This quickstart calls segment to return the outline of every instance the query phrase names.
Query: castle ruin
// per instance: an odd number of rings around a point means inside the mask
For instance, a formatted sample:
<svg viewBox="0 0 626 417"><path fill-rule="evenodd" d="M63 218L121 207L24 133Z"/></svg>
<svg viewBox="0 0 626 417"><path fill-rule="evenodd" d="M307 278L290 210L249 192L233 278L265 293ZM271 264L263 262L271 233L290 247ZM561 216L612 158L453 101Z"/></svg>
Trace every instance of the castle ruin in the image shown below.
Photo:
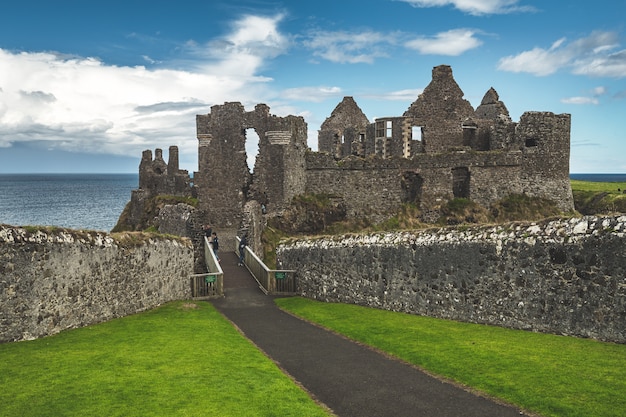
<svg viewBox="0 0 626 417"><path fill-rule="evenodd" d="M252 111L246 111L241 103L233 102L212 106L209 114L196 116L198 147L198 170L191 179L187 172L178 169L178 149L171 146L168 165L164 163L159 149L153 161L149 150L144 152L140 168L139 189L132 194L135 201L161 193L197 197L204 221L220 231L223 244L231 245L235 236L245 229L259 242L260 236L254 229L262 226L262 217L278 215L290 205L295 196L307 194L330 194L345 207L346 218L365 218L377 222L395 215L403 204L410 203L419 207L424 221L436 221L441 206L453 198L467 198L485 207L513 193L550 199L563 211L574 210L569 177L570 115L531 111L523 114L518 122L514 122L493 88L489 88L477 110L473 108L454 79L449 65L433 67L432 81L401 116L377 118L372 124L351 97L345 97L322 124L318 133L318 153L307 147L307 124L301 116L279 117L271 114L268 105L258 103ZM246 162L246 132L253 128L259 138L259 149L252 174Z"/></svg>

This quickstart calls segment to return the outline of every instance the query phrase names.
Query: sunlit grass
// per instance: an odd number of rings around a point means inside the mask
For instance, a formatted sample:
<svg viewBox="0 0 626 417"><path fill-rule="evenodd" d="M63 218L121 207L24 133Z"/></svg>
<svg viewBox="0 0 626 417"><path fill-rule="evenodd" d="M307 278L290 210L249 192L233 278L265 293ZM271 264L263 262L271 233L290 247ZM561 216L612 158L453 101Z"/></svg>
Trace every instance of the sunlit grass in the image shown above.
<svg viewBox="0 0 626 417"><path fill-rule="evenodd" d="M616 194L622 194L625 189L626 191L626 182L596 182L577 180L570 180L572 189L574 191L585 191L602 192L606 192Z"/></svg>
<svg viewBox="0 0 626 417"><path fill-rule="evenodd" d="M576 209L583 214L603 214L626 213L626 182L595 182L575 180L571 180L572 190Z"/></svg>
<svg viewBox="0 0 626 417"><path fill-rule="evenodd" d="M626 415L626 345L597 342L592 340L512 330L498 327L456 322L338 303L325 303L299 298L283 298L275 300L280 307L353 339L381 350L435 374L455 381L544 416L617 417Z"/></svg>
<svg viewBox="0 0 626 417"><path fill-rule="evenodd" d="M324 416L328 414L237 331L208 303L175 302L151 311L37 340L0 345L0 416L302 416Z"/></svg>

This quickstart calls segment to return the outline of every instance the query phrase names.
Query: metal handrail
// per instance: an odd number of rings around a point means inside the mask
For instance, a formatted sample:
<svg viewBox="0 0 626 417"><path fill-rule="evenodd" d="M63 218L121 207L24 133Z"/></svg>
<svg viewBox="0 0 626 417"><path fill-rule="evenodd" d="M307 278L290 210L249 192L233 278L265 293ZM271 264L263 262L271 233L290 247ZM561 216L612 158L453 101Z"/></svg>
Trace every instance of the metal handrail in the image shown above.
<svg viewBox="0 0 626 417"><path fill-rule="evenodd" d="M262 291L266 294L278 295L285 294L292 295L297 293L296 270L275 270L269 269L259 257L246 245L244 253L244 265L250 272L258 283ZM236 236L235 243L235 253L239 256L239 247L240 238Z"/></svg>
<svg viewBox="0 0 626 417"><path fill-rule="evenodd" d="M224 295L223 286L223 271L212 249L212 246L205 235L204 240L204 251L206 267L208 272L200 274L190 274L192 297L194 299L222 297Z"/></svg>

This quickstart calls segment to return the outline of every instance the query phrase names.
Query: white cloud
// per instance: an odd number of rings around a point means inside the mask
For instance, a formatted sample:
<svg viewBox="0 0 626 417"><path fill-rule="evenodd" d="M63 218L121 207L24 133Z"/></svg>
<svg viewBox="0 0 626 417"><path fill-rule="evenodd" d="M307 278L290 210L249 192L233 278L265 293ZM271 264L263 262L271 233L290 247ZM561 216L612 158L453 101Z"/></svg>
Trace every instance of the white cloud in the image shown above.
<svg viewBox="0 0 626 417"><path fill-rule="evenodd" d="M406 33L397 32L393 33L384 33L372 31L354 32L339 31L333 32L315 31L309 32L307 39L302 42L304 47L312 50L313 56L319 57L332 62L345 64L373 63L376 59L389 57L396 53L394 49L397 45L401 45L409 49L416 50L423 54L431 54L451 56L456 56L481 45L482 41L475 37L477 31L470 29L455 29L439 33L432 37L410 35ZM402 40L411 37L412 39L402 41Z"/></svg>
<svg viewBox="0 0 626 417"><path fill-rule="evenodd" d="M524 6L518 5L519 0L399 0L410 4L415 7L423 8L451 6L465 13L473 15L502 14L517 12L525 12L534 11L534 8L530 6Z"/></svg>
<svg viewBox="0 0 626 417"><path fill-rule="evenodd" d="M216 51L213 44L187 46L186 51L194 53L197 65L188 70L158 69L150 70L140 66L134 67L112 66L90 57L70 57L50 52L12 52L0 49L0 147L6 147L18 141L33 142L44 141L48 148L89 152L140 156L142 149L178 145L182 152L194 154L197 144L195 137L195 114L208 112L210 105L241 97L256 103L268 78L257 76L266 59L283 53L289 42L276 28L282 16L266 17L246 16L232 26L232 32L222 39L224 47Z"/></svg>
<svg viewBox="0 0 626 417"><path fill-rule="evenodd" d="M562 103L580 105L591 104L595 105L599 104L599 97L603 96L607 94L607 88L603 86L599 86L594 88L590 91L590 96L581 96L565 98L560 100Z"/></svg>
<svg viewBox="0 0 626 417"><path fill-rule="evenodd" d="M470 29L455 29L439 33L433 37L419 37L405 43L406 47L416 50L422 54L457 56L467 51L476 48L483 43L475 37L475 31Z"/></svg>
<svg viewBox="0 0 626 417"><path fill-rule="evenodd" d="M319 87L303 87L287 89L282 92L280 96L284 99L305 101L312 102L320 102L329 98L342 96L342 89L336 86L332 87L321 86Z"/></svg>
<svg viewBox="0 0 626 417"><path fill-rule="evenodd" d="M513 72L525 72L540 76L550 75L562 69L568 69L574 74L595 77L603 77L622 78L626 76L626 49L611 54L611 51L619 47L617 34L613 32L593 32L587 37L578 39L567 44L565 37L553 43L551 47L547 49L536 47L531 50L522 52L517 55L503 57L498 64L498 69Z"/></svg>
<svg viewBox="0 0 626 417"><path fill-rule="evenodd" d="M411 102L417 99L417 98L423 91L423 89L406 89L404 90L392 91L392 92L380 94L366 94L360 95L364 98L373 100L396 101L400 101Z"/></svg>
<svg viewBox="0 0 626 417"><path fill-rule="evenodd" d="M584 104L592 104L597 105L599 102L597 98L593 97L572 97L568 98L565 98L561 100L562 103L569 104L583 105Z"/></svg>
<svg viewBox="0 0 626 417"><path fill-rule="evenodd" d="M594 96L598 96L605 95L607 92L607 88L603 86L597 86L599 87L595 87L592 91L592 93Z"/></svg>
<svg viewBox="0 0 626 417"><path fill-rule="evenodd" d="M342 31L332 32L314 31L309 33L308 38L303 43L304 46L313 50L313 55L317 56L332 62L341 63L373 63L375 59L388 56L388 52L385 49L385 45L392 44L396 41L393 36L373 31L355 32L348 32Z"/></svg>

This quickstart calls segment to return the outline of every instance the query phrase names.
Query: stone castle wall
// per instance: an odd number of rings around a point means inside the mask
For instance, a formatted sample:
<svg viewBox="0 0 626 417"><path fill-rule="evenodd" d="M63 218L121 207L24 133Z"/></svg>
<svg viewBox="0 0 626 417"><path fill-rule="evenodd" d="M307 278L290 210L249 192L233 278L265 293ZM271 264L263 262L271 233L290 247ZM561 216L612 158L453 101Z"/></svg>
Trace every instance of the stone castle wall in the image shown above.
<svg viewBox="0 0 626 417"><path fill-rule="evenodd" d="M318 134L318 152L312 152L307 145L307 124L303 117L291 115L284 117L272 115L267 104L257 104L253 111L247 111L240 102L230 102L212 106L210 113L196 116L198 147L198 170L191 181L186 171L179 170L178 149L171 146L169 162L165 163L161 150L157 149L153 160L151 151L144 151L140 171L140 188L132 193L127 226L135 230L145 212L144 207L155 194L164 193L180 196L198 196L199 223L209 223L218 234L222 247L235 247L235 236L262 230L259 223L251 228L246 206L255 200L269 218L281 218L291 209L294 197L306 194L324 194L333 196L333 201L345 209L345 217L377 224L397 214L404 204L415 205L420 211L420 221L434 223L440 218L442 206L454 198L469 199L486 208L511 194L519 194L551 200L565 213L574 209L569 177L570 115L547 112L525 112L517 123L513 121L494 88L489 89L475 111L454 79L451 67L442 65L433 68L431 82L402 116L378 118L371 124L352 97L345 97L322 124ZM259 139L258 151L252 173L247 163L246 149L247 135L253 129ZM254 242L261 237L250 236Z"/></svg>
<svg viewBox="0 0 626 417"><path fill-rule="evenodd" d="M535 331L594 338L626 344L626 216L601 218L591 217L528 224L405 232L299 241L281 246L277 253L283 268L297 270L299 289L303 296L324 301L350 303L414 314Z"/></svg>
<svg viewBox="0 0 626 417"><path fill-rule="evenodd" d="M66 329L81 327L132 314L155 307L169 301L190 297L189 275L193 273L193 248L188 241L161 238L148 240L142 243L122 244L105 233L62 230L51 232L42 231L32 232L27 229L0 225L0 342L27 340L54 334Z"/></svg>

